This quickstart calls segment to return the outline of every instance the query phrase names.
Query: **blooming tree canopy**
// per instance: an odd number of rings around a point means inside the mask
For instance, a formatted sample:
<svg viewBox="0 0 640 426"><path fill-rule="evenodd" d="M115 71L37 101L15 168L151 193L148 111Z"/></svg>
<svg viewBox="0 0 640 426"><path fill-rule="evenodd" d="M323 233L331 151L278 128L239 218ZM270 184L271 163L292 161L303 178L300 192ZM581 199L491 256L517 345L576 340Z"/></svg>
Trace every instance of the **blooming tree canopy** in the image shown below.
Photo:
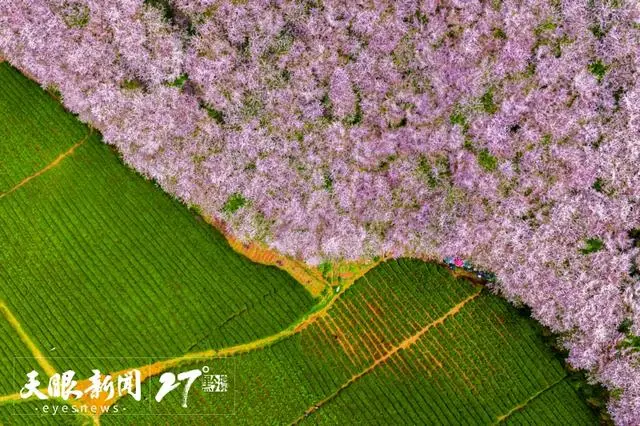
<svg viewBox="0 0 640 426"><path fill-rule="evenodd" d="M59 90L65 106L102 132L106 141L119 149L126 162L187 204L197 206L207 215L225 221L238 238L260 240L282 252L316 264L325 259L354 259L382 254L439 257L457 254L497 274L496 289L510 300L530 306L536 319L563 336L571 365L588 370L606 386L620 391L609 407L616 424L629 425L640 422L640 234L640 4L633 0L548 0L301 1L135 0L17 0L0 2L0 52L46 87Z"/></svg>

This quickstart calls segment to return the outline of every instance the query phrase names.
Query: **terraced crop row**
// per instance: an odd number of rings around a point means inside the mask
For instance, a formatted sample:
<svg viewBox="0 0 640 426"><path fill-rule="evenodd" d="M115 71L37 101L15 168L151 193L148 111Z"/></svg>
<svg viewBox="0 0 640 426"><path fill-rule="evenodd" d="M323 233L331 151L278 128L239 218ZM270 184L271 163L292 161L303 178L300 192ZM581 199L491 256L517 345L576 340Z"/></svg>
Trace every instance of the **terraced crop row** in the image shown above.
<svg viewBox="0 0 640 426"><path fill-rule="evenodd" d="M585 413L582 401L572 396L576 391L565 379L547 390L528 403L525 409L516 411L504 422L508 425L520 425L525 424L538 425L561 424L574 424L579 425L592 423L592 418Z"/></svg>
<svg viewBox="0 0 640 426"><path fill-rule="evenodd" d="M269 347L236 357L237 373L233 386L236 416L216 417L216 423L233 424L291 423L296 421L313 424L489 424L520 419L540 424L556 410L567 425L597 424L593 413L565 378L566 372L555 354L543 344L539 329L533 321L522 316L504 301L461 279L454 279L446 269L416 260L401 259L384 263L371 271L353 285L333 306L327 315L295 336ZM189 411L215 410L219 400L210 395L199 395ZM104 416L103 424L135 423L152 424L151 419L118 415ZM543 416L537 416L541 398L553 408ZM168 413L181 413L178 404L162 409ZM135 402L125 399L121 404L134 410ZM171 423L180 419L169 415L161 420Z"/></svg>
<svg viewBox="0 0 640 426"><path fill-rule="evenodd" d="M477 424L490 424L539 393L559 405L578 408L564 411L572 415L565 424L588 424L594 421L591 413L570 386L550 397L546 392L564 381L566 372L548 349L544 347L534 325L520 317L504 302L491 295L483 294L444 322L427 333L406 350L401 351L373 373L353 385L319 411L317 421L334 420L350 413L354 398L365 393L379 407L387 407L387 412L369 409L357 410L363 415L362 421L383 421L388 417L411 423L446 424L470 421ZM404 395L411 395L410 404Z"/></svg>

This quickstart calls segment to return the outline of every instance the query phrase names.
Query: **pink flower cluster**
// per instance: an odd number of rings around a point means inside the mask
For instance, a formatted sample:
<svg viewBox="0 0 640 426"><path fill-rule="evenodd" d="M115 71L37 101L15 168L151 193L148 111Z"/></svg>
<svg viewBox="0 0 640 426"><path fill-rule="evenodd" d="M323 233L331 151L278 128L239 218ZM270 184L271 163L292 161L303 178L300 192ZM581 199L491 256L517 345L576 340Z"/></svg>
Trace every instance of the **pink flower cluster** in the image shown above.
<svg viewBox="0 0 640 426"><path fill-rule="evenodd" d="M445 0L407 1L251 1L185 0L144 2L140 0L17 0L0 2L0 52L45 85L59 89L68 108L102 131L106 141L117 146L127 162L182 200L227 223L240 238L261 240L282 252L316 263L326 259L354 259L383 253L441 258L453 252L498 275L497 289L510 300L530 306L536 318L563 336L572 366L588 370L609 388L623 391L609 405L617 425L640 423L640 351L631 343L640 332L640 280L629 271L640 262L639 250L628 232L640 226L640 5L635 1Z"/></svg>

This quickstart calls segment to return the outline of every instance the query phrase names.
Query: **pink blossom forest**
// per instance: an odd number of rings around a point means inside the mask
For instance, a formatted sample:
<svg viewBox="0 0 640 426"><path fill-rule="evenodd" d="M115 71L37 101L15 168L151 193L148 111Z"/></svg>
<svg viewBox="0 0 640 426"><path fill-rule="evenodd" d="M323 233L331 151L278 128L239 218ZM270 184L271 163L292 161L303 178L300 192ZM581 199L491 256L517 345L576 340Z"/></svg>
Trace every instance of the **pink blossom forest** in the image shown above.
<svg viewBox="0 0 640 426"><path fill-rule="evenodd" d="M480 0L368 1L88 0L0 0L0 54L50 90L58 92L65 106L102 133L106 142L116 146L126 162L180 200L225 223L242 240L258 240L283 253L317 264L329 260L365 259L383 255L439 259L456 254L496 274L494 289L516 304L530 306L534 317L562 337L572 367L583 369L612 392L608 410L618 425L638 425L640 421L640 5L636 0Z"/></svg>

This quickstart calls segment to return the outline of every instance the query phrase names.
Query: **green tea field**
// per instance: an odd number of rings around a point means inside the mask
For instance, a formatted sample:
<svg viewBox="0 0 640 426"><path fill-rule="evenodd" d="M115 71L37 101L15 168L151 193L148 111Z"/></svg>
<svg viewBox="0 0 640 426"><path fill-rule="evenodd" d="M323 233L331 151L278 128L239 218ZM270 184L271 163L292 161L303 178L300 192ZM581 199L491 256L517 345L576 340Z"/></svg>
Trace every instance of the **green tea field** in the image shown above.
<svg viewBox="0 0 640 426"><path fill-rule="evenodd" d="M234 424L262 424L265 418L269 424L497 424L549 424L549 418L566 425L597 424L597 420L571 384L561 363L543 343L536 325L520 315L505 302L463 279L454 279L446 269L416 260L400 259L380 265L355 282L327 312L297 334L268 347L237 356L235 362L235 410L229 410L220 398L193 393L194 405L182 411L178 400L164 408L151 405L148 413L165 413L166 425L180 422L179 414L188 412L221 413L236 412L235 416L213 416L215 423ZM110 414L103 417L103 424L155 424L158 418L141 416L143 410L132 415ZM122 404L134 412L138 403L126 397ZM196 418L188 424L198 424Z"/></svg>
<svg viewBox="0 0 640 426"><path fill-rule="evenodd" d="M222 233L150 182L128 168L98 134L76 120L42 89L5 63L0 63L0 337L0 424L96 424L113 425L166 424L549 424L577 425L598 424L598 418L581 394L582 383L572 380L558 355L543 341L541 328L506 302L466 279L458 278L441 266L413 259L388 260L335 286L323 280L324 292L313 294L283 269L253 262L235 251ZM46 377L73 368L80 380L90 377L92 369L113 373L137 367L143 372L144 392L142 402L127 396L105 405L119 407L118 413L66 415L40 414L37 401L19 398L28 371L35 368L46 388ZM212 395L194 384L185 409L179 393L171 393L161 402L154 401L160 373L200 368L204 364L229 376L228 391Z"/></svg>

